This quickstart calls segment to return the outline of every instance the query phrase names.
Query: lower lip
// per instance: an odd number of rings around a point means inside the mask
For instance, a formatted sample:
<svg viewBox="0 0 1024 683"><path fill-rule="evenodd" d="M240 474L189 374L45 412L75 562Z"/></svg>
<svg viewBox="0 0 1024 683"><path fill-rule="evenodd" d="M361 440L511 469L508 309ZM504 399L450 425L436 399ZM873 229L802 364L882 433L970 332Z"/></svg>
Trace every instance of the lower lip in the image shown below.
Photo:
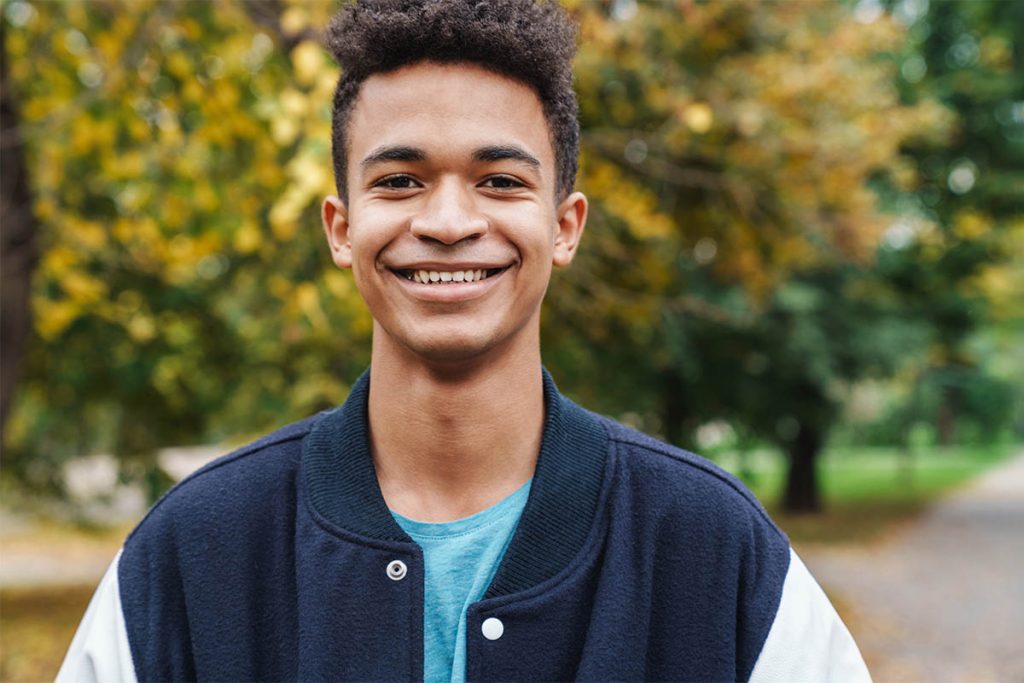
<svg viewBox="0 0 1024 683"><path fill-rule="evenodd" d="M392 270L392 273L410 295L419 300L431 302L446 303L455 303L472 300L483 296L501 280L511 268L506 268L500 272L478 281L466 282L451 282L439 284L425 284L410 280Z"/></svg>

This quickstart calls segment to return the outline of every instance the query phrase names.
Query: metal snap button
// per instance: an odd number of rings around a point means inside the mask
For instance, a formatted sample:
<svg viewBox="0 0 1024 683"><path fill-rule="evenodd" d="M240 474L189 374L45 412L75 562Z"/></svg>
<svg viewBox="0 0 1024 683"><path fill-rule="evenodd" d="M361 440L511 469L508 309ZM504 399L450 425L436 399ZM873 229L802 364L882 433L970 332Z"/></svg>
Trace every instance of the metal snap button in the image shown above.
<svg viewBox="0 0 1024 683"><path fill-rule="evenodd" d="M489 640L497 640L503 635L504 629L502 621L496 618L492 617L485 620L482 624L481 630L485 638Z"/></svg>
<svg viewBox="0 0 1024 683"><path fill-rule="evenodd" d="M386 572L388 577L392 580L397 581L404 579L407 573L407 567L405 563L399 560L392 560L387 566Z"/></svg>

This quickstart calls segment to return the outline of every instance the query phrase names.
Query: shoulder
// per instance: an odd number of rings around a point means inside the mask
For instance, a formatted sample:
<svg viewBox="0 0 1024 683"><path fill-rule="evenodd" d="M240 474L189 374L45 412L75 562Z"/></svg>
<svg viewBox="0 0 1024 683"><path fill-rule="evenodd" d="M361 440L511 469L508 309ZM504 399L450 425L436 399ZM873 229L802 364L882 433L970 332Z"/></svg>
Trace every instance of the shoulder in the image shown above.
<svg viewBox="0 0 1024 683"><path fill-rule="evenodd" d="M658 579L661 600L686 603L692 617L736 644L737 679L747 679L776 616L791 557L788 539L775 525L755 497L738 479L700 456L662 442L607 419L600 418L608 433L612 480L607 492L611 501L609 520L612 542L649 555Z"/></svg>
<svg viewBox="0 0 1024 683"><path fill-rule="evenodd" d="M214 460L176 484L155 503L126 541L126 550L153 534L160 535L180 526L196 529L216 523L221 524L246 515L258 514L260 510L271 511L292 497L299 466L303 441L322 414L286 426Z"/></svg>
<svg viewBox="0 0 1024 683"><path fill-rule="evenodd" d="M788 544L788 540L773 522L757 499L740 480L712 462L698 455L658 440L605 417L598 417L608 432L612 452L617 462L621 486L634 487L649 504L661 506L716 525L755 526L763 533Z"/></svg>
<svg viewBox="0 0 1024 683"><path fill-rule="evenodd" d="M296 526L299 475L303 442L318 418L314 417L285 427L213 461L173 487L150 510L126 540L116 570L118 590L133 660L138 670L147 672L146 678L165 680L195 680L192 626L201 622L206 629L218 623L218 614L246 610L269 582L288 575Z"/></svg>
<svg viewBox="0 0 1024 683"><path fill-rule="evenodd" d="M812 683L816 681L833 681L837 683L870 683L870 675L854 640L824 593L795 552L791 552L790 568L786 575L778 609L750 677L751 683L770 683L780 681L790 681L794 683Z"/></svg>

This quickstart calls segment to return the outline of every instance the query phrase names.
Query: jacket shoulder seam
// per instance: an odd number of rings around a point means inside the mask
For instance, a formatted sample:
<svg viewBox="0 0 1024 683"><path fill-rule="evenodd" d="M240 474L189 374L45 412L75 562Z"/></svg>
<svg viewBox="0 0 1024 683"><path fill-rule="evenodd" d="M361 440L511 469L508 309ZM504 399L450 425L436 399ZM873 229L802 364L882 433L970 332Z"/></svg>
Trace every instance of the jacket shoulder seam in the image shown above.
<svg viewBox="0 0 1024 683"><path fill-rule="evenodd" d="M193 472L177 483L164 493L149 509L125 540L124 547L140 531L150 517L170 498L193 481L209 473L231 464L246 457L288 442L304 439L312 429L312 424L316 422L319 415L305 419L306 424L299 429L278 435L271 434L230 452ZM284 431L289 428L285 427L279 431Z"/></svg>
<svg viewBox="0 0 1024 683"><path fill-rule="evenodd" d="M663 447L636 439L632 439L616 434L606 423L605 427L609 434L609 439L614 443L639 449L668 458L681 464L695 469L706 475L718 480L727 486L743 499L773 531L788 543L788 539L769 516L762 506L753 495L733 480L711 465L702 463L694 455L692 459L683 457L667 444Z"/></svg>

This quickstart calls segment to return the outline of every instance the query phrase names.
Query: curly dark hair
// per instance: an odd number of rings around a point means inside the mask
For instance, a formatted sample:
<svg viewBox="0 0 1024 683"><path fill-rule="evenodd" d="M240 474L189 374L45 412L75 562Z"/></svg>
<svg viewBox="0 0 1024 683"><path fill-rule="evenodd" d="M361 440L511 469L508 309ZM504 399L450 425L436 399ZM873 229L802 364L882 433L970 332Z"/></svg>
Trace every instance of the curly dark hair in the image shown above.
<svg viewBox="0 0 1024 683"><path fill-rule="evenodd" d="M562 197L572 191L577 170L579 143L578 104L573 90L571 62L575 51L575 28L554 0L360 0L337 13L326 30L325 43L342 70L333 100L332 139L334 172L340 196L347 198L347 127L362 83L369 77L423 61L446 63L471 63L527 84L537 93L547 120L556 160L557 192Z"/></svg>

